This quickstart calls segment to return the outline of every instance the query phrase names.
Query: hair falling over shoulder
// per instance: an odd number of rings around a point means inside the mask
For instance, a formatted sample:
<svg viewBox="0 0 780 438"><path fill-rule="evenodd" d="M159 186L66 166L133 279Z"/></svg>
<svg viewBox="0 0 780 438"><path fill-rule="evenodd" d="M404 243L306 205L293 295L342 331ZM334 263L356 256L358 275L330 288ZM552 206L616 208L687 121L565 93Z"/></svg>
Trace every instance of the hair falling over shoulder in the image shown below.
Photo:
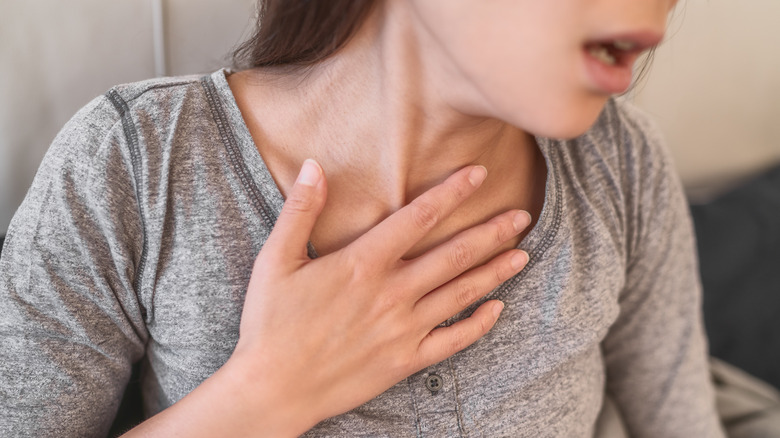
<svg viewBox="0 0 780 438"><path fill-rule="evenodd" d="M254 32L252 37L239 46L233 54L233 65L238 69L279 66L287 66L293 69L303 69L325 59L340 49L358 29L378 0L258 0L258 13Z"/></svg>

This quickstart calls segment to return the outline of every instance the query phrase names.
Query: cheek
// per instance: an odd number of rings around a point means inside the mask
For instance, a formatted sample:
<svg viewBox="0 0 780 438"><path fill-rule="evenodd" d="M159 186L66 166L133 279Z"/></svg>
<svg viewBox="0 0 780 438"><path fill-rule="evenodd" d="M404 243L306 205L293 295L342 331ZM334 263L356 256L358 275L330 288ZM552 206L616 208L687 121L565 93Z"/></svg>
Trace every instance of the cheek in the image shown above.
<svg viewBox="0 0 780 438"><path fill-rule="evenodd" d="M588 89L584 80L582 42L577 30L583 11L567 0L498 0L477 2L445 0L427 0L415 2L419 15L426 28L438 43L437 47L456 73L462 92L448 90L468 97L461 100L465 109L473 109L481 115L497 118L535 135L557 138L570 138L582 134L594 123L607 99L605 95L597 95ZM551 28L564 30L550 33Z"/></svg>

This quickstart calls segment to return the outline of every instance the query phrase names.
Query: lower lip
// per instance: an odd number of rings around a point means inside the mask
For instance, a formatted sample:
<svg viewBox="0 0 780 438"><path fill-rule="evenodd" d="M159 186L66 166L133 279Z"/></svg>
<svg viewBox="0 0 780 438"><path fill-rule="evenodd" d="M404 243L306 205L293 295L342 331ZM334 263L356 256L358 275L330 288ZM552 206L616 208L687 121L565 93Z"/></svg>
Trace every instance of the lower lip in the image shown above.
<svg viewBox="0 0 780 438"><path fill-rule="evenodd" d="M608 65L595 58L586 50L584 50L586 71L592 82L599 90L605 93L612 94L623 93L629 89L633 78L633 62L623 62L619 61L614 65Z"/></svg>

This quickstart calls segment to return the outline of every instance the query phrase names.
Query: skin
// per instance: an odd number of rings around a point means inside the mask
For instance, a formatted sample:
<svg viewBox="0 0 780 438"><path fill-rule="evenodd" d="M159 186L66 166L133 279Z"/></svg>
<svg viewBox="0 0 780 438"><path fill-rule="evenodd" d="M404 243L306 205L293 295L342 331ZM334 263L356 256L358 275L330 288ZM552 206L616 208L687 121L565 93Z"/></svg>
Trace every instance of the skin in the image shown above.
<svg viewBox="0 0 780 438"><path fill-rule="evenodd" d="M244 71L229 76L229 83L257 146L287 201L271 236L258 256L248 289L237 349L225 366L182 400L130 432L127 436L296 436L320 421L359 406L419 369L447 358L479 339L494 325L502 304L493 300L482 304L472 316L444 329L436 326L489 292L524 267L528 255L516 248L542 207L546 166L533 136L566 138L580 135L594 122L609 96L594 85L583 64L583 44L613 34L638 31L662 34L673 0L388 0L380 3L346 47L302 77L271 70ZM322 257L309 260L304 249L309 239Z"/></svg>

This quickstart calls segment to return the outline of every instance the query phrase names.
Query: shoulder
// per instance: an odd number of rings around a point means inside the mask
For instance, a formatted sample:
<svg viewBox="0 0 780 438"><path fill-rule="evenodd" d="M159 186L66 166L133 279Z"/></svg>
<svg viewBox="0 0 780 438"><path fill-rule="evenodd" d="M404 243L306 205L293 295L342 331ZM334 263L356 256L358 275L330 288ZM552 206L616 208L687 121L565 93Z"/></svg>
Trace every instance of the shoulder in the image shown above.
<svg viewBox="0 0 780 438"><path fill-rule="evenodd" d="M601 148L613 151L624 188L633 197L641 198L656 197L659 191L667 193L671 191L682 192L681 184L670 152L660 129L648 114L625 99L613 99L608 103L590 134L592 143L598 137Z"/></svg>
<svg viewBox="0 0 780 438"><path fill-rule="evenodd" d="M102 95L95 98L79 110L63 127L55 138L47 154L48 161L55 161L62 165L60 158L93 157L100 153L100 149L106 146L124 143L127 135L132 134L127 129L127 123L136 125L151 121L158 125L165 119L187 110L187 105L182 103L194 92L201 88L199 76L186 76L154 79L119 85L115 86Z"/></svg>
<svg viewBox="0 0 780 438"><path fill-rule="evenodd" d="M151 114L156 114L165 111L186 109L181 105L187 99L202 92L202 76L196 75L158 78L118 85L112 88L105 93L106 98L120 114L129 111L147 111Z"/></svg>
<svg viewBox="0 0 780 438"><path fill-rule="evenodd" d="M667 166L670 160L663 137L660 130L650 116L625 99L610 99L597 120L588 132L571 142L575 153L583 159L605 161L630 177L639 177L634 173L641 169L648 170L648 167Z"/></svg>
<svg viewBox="0 0 780 438"><path fill-rule="evenodd" d="M204 119L213 119L213 109L209 102L221 97L212 82L205 79L225 73L221 69L209 76L197 75L161 78L117 85L93 100L76 113L65 125L55 139L48 151L45 163L61 169L66 163L96 170L117 159L129 162L136 161L148 156L155 159L161 159L167 155L171 146L170 141L185 125L187 134L192 137Z"/></svg>
<svg viewBox="0 0 780 438"><path fill-rule="evenodd" d="M591 136L602 134L602 143L604 147L614 148L617 157L622 161L622 170L629 181L645 180L649 177L665 179L674 173L674 165L661 130L648 114L625 99L611 99L606 106L598 121L591 131Z"/></svg>
<svg viewBox="0 0 780 438"><path fill-rule="evenodd" d="M657 126L650 116L625 98L619 97L610 99L605 106L602 112L591 130L593 132L603 131L616 133L621 132L636 138L642 138L651 142L656 142L661 140L660 132Z"/></svg>
<svg viewBox="0 0 780 438"><path fill-rule="evenodd" d="M620 198L635 195L653 185L666 183L671 178L676 178L673 162L660 130L648 115L625 99L610 99L594 125L583 135L575 139L553 142L552 152L561 158L563 170L571 177L582 183L584 189L590 186L600 192L612 193Z"/></svg>
<svg viewBox="0 0 780 438"><path fill-rule="evenodd" d="M685 215L686 204L680 181L660 130L648 115L624 99L610 99L592 128L580 137L571 140L553 141L549 150L554 159L557 175L560 179L569 212L598 218L598 223L604 225L630 258L654 230L653 224L658 224L662 217L681 217Z"/></svg>

